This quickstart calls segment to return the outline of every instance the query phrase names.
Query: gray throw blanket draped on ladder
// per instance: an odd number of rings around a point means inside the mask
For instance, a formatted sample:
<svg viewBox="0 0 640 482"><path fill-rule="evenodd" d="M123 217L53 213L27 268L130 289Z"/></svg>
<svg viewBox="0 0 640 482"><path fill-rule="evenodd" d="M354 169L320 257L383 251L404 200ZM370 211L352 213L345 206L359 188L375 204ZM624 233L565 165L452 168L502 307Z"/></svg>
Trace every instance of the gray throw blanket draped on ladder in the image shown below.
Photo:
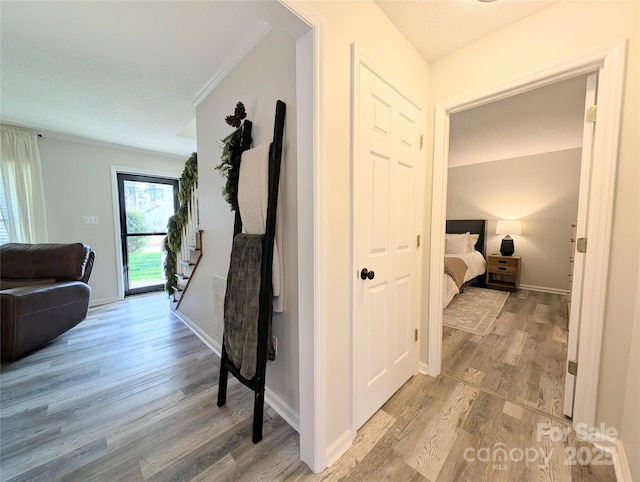
<svg viewBox="0 0 640 482"><path fill-rule="evenodd" d="M258 327L259 309L260 279L262 252L262 242L264 235L248 234L241 233L236 236L233 243L224 304L224 344L229 358L240 371L241 375L247 379L251 379L256 375L257 359ZM269 359L275 359L271 344L271 315L269 321Z"/></svg>

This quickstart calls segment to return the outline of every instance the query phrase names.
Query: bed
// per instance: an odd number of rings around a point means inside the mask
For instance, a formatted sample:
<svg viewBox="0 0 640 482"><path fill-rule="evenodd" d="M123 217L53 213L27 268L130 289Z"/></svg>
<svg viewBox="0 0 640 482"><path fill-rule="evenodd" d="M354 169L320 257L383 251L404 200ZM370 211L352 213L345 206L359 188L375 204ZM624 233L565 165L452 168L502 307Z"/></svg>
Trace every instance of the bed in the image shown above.
<svg viewBox="0 0 640 482"><path fill-rule="evenodd" d="M445 270L443 282L443 308L445 308L457 294L463 291L466 286L475 283L484 285L484 275L486 271L486 220L446 220L445 249Z"/></svg>

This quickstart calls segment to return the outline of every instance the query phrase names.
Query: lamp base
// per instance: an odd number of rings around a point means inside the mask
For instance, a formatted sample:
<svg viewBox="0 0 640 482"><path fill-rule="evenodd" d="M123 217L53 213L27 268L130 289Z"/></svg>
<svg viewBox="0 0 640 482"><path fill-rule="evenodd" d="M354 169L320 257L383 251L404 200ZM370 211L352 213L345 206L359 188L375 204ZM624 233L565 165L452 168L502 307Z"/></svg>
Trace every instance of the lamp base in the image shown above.
<svg viewBox="0 0 640 482"><path fill-rule="evenodd" d="M500 252L503 256L512 256L515 252L513 239L509 237L504 237L506 238L503 238L501 243Z"/></svg>

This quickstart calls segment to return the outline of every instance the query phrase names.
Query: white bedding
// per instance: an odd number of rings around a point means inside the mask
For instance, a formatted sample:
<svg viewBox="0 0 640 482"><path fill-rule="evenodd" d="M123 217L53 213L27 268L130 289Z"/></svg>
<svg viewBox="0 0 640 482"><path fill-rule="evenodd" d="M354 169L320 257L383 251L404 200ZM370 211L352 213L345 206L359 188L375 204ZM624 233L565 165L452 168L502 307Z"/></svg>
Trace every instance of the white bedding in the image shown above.
<svg viewBox="0 0 640 482"><path fill-rule="evenodd" d="M464 261L468 268L465 274L464 281L466 282L486 272L486 261L480 252L476 251L471 253L457 254L445 254L445 257L456 257L460 258ZM459 290L453 279L447 274L443 272L443 308L445 308L451 301L456 294L458 294Z"/></svg>

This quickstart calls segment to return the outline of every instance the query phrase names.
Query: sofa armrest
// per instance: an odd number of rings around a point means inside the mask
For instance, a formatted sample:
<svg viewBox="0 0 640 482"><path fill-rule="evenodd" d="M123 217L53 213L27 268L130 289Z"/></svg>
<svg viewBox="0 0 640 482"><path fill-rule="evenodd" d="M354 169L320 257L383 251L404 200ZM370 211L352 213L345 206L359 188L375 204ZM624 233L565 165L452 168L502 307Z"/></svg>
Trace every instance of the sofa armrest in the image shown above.
<svg viewBox="0 0 640 482"><path fill-rule="evenodd" d="M88 283L89 279L91 275L93 266L94 264L95 256L95 252L91 251L90 250L87 261L85 265L83 277L81 278L81 282ZM84 246L88 247L88 244Z"/></svg>

